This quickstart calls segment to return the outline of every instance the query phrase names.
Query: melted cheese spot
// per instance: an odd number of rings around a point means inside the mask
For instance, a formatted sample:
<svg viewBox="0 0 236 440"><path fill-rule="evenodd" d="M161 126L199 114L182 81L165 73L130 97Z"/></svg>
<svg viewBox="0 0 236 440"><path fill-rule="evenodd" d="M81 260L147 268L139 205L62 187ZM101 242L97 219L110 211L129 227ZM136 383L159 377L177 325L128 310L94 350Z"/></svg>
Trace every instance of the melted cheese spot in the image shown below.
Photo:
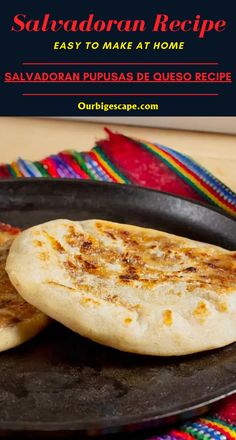
<svg viewBox="0 0 236 440"><path fill-rule="evenodd" d="M197 307L194 309L193 314L199 321L204 322L207 317L209 314L210 313L208 309L206 304L202 301L203 302L199 302Z"/></svg>
<svg viewBox="0 0 236 440"><path fill-rule="evenodd" d="M218 311L223 313L228 311L228 308L226 303L224 302L220 302L222 303L218 303L217 308Z"/></svg>
<svg viewBox="0 0 236 440"><path fill-rule="evenodd" d="M124 323L127 324L131 324L132 320L132 318L128 317L124 319Z"/></svg>
<svg viewBox="0 0 236 440"><path fill-rule="evenodd" d="M33 244L37 247L42 247L43 243L39 240L34 240Z"/></svg>
<svg viewBox="0 0 236 440"><path fill-rule="evenodd" d="M47 252L42 252L40 253L39 254L39 259L42 261L47 261L51 258L49 258L49 253Z"/></svg>
<svg viewBox="0 0 236 440"><path fill-rule="evenodd" d="M100 302L93 299L93 298L85 297L87 298L83 298L81 301L82 304L88 306L90 305L95 306L99 306L100 304Z"/></svg>
<svg viewBox="0 0 236 440"><path fill-rule="evenodd" d="M163 313L163 323L167 326L171 326L173 323L172 311L170 310L165 310Z"/></svg>

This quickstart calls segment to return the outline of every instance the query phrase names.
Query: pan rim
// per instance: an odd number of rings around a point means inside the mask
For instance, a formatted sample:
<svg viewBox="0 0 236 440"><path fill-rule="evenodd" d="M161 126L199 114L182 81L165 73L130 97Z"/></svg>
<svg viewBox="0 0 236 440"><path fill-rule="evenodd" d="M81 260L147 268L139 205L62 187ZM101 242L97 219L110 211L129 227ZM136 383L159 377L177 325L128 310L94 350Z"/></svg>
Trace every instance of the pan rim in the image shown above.
<svg viewBox="0 0 236 440"><path fill-rule="evenodd" d="M183 196L155 189L133 184L120 183L103 181L87 179L63 178L43 177L19 177L15 178L11 177L9 178L0 178L0 185L3 183L11 183L16 184L21 182L29 184L33 182L45 182L62 183L62 182L74 184L87 184L93 186L104 186L116 188L124 188L137 189L146 192L157 193L162 195L166 195L175 199L179 199L190 203L194 205L200 206L215 212L224 216L236 222L236 216L232 215L220 208L203 201L200 201Z"/></svg>
<svg viewBox="0 0 236 440"><path fill-rule="evenodd" d="M149 427L159 427L163 426L162 422L169 418L176 417L175 424L180 417L188 413L193 413L187 418L191 418L207 411L210 406L236 393L236 384L232 390L225 391L219 396L213 396L207 400L200 401L196 404L188 407L184 407L178 410L169 412L163 415L155 415L155 413L150 413L144 416L141 422L138 416L128 416L124 418L122 424L116 423L117 417L110 417L109 421L113 421L113 423L106 424L108 419L104 418L101 423L101 419L94 419L93 423L74 422L40 422L20 421L14 422L14 427L11 422L0 422L0 430L12 432L22 431L35 432L58 432L62 431L75 432L83 432L96 431L92 435L97 435L96 430L102 431L103 429L106 434L119 431L124 431L133 427L134 431L139 430L141 425L143 430Z"/></svg>

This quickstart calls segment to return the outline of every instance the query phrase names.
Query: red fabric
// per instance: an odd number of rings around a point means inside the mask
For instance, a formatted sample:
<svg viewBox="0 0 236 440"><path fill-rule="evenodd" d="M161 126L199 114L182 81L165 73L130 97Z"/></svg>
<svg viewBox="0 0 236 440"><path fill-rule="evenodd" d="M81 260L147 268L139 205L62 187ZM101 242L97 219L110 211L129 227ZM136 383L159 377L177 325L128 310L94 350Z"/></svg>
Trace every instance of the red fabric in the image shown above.
<svg viewBox="0 0 236 440"><path fill-rule="evenodd" d="M100 141L99 145L115 166L121 170L122 172L132 183L163 191L172 193L198 200L202 200L199 194L186 183L173 171L164 163L153 154L146 150L141 148L139 144L132 140L122 135L115 133L113 133L106 129L110 139Z"/></svg>
<svg viewBox="0 0 236 440"><path fill-rule="evenodd" d="M221 418L229 423L236 424L236 394L233 395L225 399L221 402L218 410L217 413Z"/></svg>

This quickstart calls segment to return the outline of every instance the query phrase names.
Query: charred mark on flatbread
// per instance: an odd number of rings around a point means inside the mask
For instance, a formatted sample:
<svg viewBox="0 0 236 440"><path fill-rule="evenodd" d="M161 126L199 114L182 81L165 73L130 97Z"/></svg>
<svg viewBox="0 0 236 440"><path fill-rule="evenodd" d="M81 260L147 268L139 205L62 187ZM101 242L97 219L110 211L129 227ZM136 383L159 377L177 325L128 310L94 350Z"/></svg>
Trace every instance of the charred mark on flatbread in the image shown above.
<svg viewBox="0 0 236 440"><path fill-rule="evenodd" d="M79 248L84 238L84 237L83 233L77 231L74 225L70 225L66 228L68 229L68 234L66 234L64 238L67 243L68 244L73 247Z"/></svg>
<svg viewBox="0 0 236 440"><path fill-rule="evenodd" d="M46 282L48 283L47 284L63 288L65 288L72 291L76 291L76 289L72 287L66 285L58 282L53 281L55 280L50 280Z"/></svg>
<svg viewBox="0 0 236 440"><path fill-rule="evenodd" d="M91 250L92 246L92 241L88 240L86 241L85 241L81 244L80 251L82 252L86 252Z"/></svg>
<svg viewBox="0 0 236 440"><path fill-rule="evenodd" d="M56 251L60 253L65 253L65 250L59 241L54 237L49 234L48 233L47 231L43 231L44 234L49 241L51 245L52 248Z"/></svg>

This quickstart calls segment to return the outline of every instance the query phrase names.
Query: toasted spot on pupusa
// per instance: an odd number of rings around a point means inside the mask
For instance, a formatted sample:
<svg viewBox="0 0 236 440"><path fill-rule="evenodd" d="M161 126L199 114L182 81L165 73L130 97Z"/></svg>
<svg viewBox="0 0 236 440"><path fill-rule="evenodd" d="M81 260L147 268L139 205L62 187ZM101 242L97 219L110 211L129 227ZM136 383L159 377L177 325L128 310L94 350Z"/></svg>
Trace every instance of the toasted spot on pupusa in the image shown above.
<svg viewBox="0 0 236 440"><path fill-rule="evenodd" d="M181 355L223 346L236 341L236 253L211 245L195 241L154 230L100 220L89 220L81 222L75 222L67 220L55 220L26 230L13 242L7 262L7 271L12 282L22 296L33 305L78 333L100 343L125 351L153 355Z"/></svg>
<svg viewBox="0 0 236 440"><path fill-rule="evenodd" d="M21 344L35 335L46 326L50 319L45 315L23 299L11 283L5 269L6 261L10 247L15 237L20 234L20 229L12 227L3 223L0 223L0 351L3 351Z"/></svg>

